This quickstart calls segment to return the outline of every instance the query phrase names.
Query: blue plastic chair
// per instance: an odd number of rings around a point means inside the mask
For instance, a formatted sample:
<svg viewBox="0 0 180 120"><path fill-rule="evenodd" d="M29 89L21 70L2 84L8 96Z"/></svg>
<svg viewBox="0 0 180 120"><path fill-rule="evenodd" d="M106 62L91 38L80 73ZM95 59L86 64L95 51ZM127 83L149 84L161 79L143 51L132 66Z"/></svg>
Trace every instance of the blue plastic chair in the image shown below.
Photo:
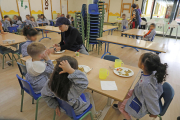
<svg viewBox="0 0 180 120"><path fill-rule="evenodd" d="M51 19L50 22L50 26L54 26L54 23Z"/></svg>
<svg viewBox="0 0 180 120"><path fill-rule="evenodd" d="M155 33L151 40L153 42L154 39L156 34Z"/></svg>
<svg viewBox="0 0 180 120"><path fill-rule="evenodd" d="M89 4L89 14L99 15L100 14L98 9L98 5L96 4Z"/></svg>
<svg viewBox="0 0 180 120"><path fill-rule="evenodd" d="M26 66L22 64L21 65L18 61L17 63L18 67L20 72L22 76L22 78L25 77L26 73L27 73Z"/></svg>
<svg viewBox="0 0 180 120"><path fill-rule="evenodd" d="M16 76L19 82L21 89L22 89L21 94L22 95L21 102L21 107L20 112L22 112L23 105L24 91L29 94L29 95L33 97L32 102L33 105L34 103L34 99L37 100L36 107L35 120L37 120L38 106L39 101L41 98L41 94L39 93L40 94L35 94L33 89L32 88L31 84L27 81L23 79L20 77L19 76L17 73Z"/></svg>
<svg viewBox="0 0 180 120"><path fill-rule="evenodd" d="M103 59L115 62L116 59L120 59L118 57L111 55L107 55L103 57L105 58Z"/></svg>
<svg viewBox="0 0 180 120"><path fill-rule="evenodd" d="M164 91L160 98L159 99L160 113L158 116L160 120L162 120L161 116L163 116L166 112L173 98L175 93L173 88L172 87L169 83L165 82L163 85L163 91ZM164 105L161 100L163 97L164 101ZM137 120L139 120L138 118Z"/></svg>
<svg viewBox="0 0 180 120"><path fill-rule="evenodd" d="M8 27L8 31L11 33L18 33L18 32L17 28L19 27L15 26L13 27Z"/></svg>
<svg viewBox="0 0 180 120"><path fill-rule="evenodd" d="M81 120L87 116L89 113L91 116L91 120L93 120L93 118L92 114L90 110L91 110L92 106L90 103L90 105L83 113L79 115L75 115L74 109L71 107L73 106L71 106L66 102L57 98L57 100L59 104L60 107L64 110L65 110L66 114L71 118L74 120ZM86 102L86 99L84 94L82 92L81 96L80 96L83 101ZM54 111L54 116L53 120L55 120L56 115L56 111Z"/></svg>

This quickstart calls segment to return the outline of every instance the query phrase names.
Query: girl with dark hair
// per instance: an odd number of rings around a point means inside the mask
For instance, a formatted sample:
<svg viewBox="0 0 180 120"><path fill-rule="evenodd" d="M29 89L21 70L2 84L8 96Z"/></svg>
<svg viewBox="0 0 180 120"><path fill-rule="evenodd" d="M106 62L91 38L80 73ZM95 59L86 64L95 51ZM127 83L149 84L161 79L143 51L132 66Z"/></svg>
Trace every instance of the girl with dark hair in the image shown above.
<svg viewBox="0 0 180 120"><path fill-rule="evenodd" d="M29 26L25 26L23 29L23 34L26 38L27 40L21 47L21 52L23 57L28 56L27 49L28 45L35 41L36 41L38 32L33 28L30 27L32 26L27 25Z"/></svg>
<svg viewBox="0 0 180 120"><path fill-rule="evenodd" d="M42 22L46 22L49 26L50 24L50 23L48 19L43 15L45 14L41 14L41 18ZM44 23L44 25L45 25L45 24Z"/></svg>
<svg viewBox="0 0 180 120"><path fill-rule="evenodd" d="M167 65L166 63L162 64L158 55L151 53L146 53L142 55L141 56L139 60L138 67L142 69L143 71L141 76L139 80L136 85L135 84L134 90L130 90L127 95L123 102L119 102L118 104L114 104L113 106L115 109L119 109L120 111L124 116L127 120L131 120L131 116L133 116L135 118L139 119L146 115L146 114L150 114L150 117L154 117L155 118L160 114L159 99L163 92L163 89L162 84L165 80L167 73L166 74Z"/></svg>
<svg viewBox="0 0 180 120"><path fill-rule="evenodd" d="M21 28L22 23L22 19L21 16L17 16L17 23L16 24L20 26L17 28Z"/></svg>
<svg viewBox="0 0 180 120"><path fill-rule="evenodd" d="M77 60L73 57L67 56L63 56L56 60L57 62L53 73L51 76L50 80L46 83L41 92L42 98L47 102L48 106L54 109L56 109L56 114L59 115L60 115L60 110L58 102L56 98L60 99L67 102L69 105L73 107L76 115L80 115L81 114L88 108L91 103L93 107L91 110L93 115L96 113L95 108L94 102L92 97L90 93L84 93L85 97L86 97L86 101L82 101L84 100L80 97L86 88L87 89L88 84L88 80L85 74L78 70L78 64Z"/></svg>

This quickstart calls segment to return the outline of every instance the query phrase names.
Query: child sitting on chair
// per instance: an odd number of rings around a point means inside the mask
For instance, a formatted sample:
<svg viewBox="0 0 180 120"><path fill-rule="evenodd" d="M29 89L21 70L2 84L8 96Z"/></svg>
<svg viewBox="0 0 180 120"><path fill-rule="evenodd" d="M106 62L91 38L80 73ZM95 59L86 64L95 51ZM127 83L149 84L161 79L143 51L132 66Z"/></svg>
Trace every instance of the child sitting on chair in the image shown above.
<svg viewBox="0 0 180 120"><path fill-rule="evenodd" d="M146 114L150 114L150 117L154 117L155 118L160 114L159 99L163 92L163 89L162 84L165 80L167 73L166 75L167 64L162 64L158 55L151 53L146 53L142 55L141 56L139 60L138 67L142 69L144 71L143 72L139 80L136 85L135 84L134 90L130 90L127 95L123 102L119 102L118 104L114 104L113 106L115 109L119 109L120 111L124 116L127 120L132 120L131 117L132 116L135 118L139 119L146 115Z"/></svg>
<svg viewBox="0 0 180 120"><path fill-rule="evenodd" d="M31 44L31 43L36 41L38 32L33 28L32 28L29 26L25 26L23 30L23 34L26 38L27 40L21 47L21 52L23 57L24 57L28 56L27 49L28 45Z"/></svg>
<svg viewBox="0 0 180 120"><path fill-rule="evenodd" d="M32 57L26 61L26 65L27 71L26 77L25 75L27 81L31 84L33 89L36 94L41 93L41 89L42 89L46 82L49 78L50 74L53 72L54 66L52 62L49 58L49 54L50 54L49 50L46 50L46 48L43 44L34 42L29 45L28 44L27 50L28 54ZM44 61L41 60L43 59Z"/></svg>
<svg viewBox="0 0 180 120"><path fill-rule="evenodd" d="M70 106L72 106L76 115L80 115L81 114L92 104L92 108L91 110L93 115L96 115L93 117L98 117L98 113L100 115L97 111L96 113L94 102L91 94L89 93L84 93L86 100L85 102L80 96L82 96L81 95L87 87L89 82L85 74L79 70L78 69L78 64L77 60L73 57L69 56L62 56L56 60L57 62L53 73L50 80L45 84L41 92L42 98L47 102L48 106L54 109L56 109L56 114L59 115L60 115L60 108L58 102L56 98L58 98L62 100L67 102Z"/></svg>
<svg viewBox="0 0 180 120"><path fill-rule="evenodd" d="M127 30L128 30L128 20L126 18L126 14L123 14L122 16L123 20L121 22L121 32L123 32ZM123 34L120 35L123 36Z"/></svg>
<svg viewBox="0 0 180 120"><path fill-rule="evenodd" d="M143 40L150 41L152 41L153 38L156 34L155 28L156 26L153 22L150 26L150 31L149 29L148 33L145 34L143 38Z"/></svg>

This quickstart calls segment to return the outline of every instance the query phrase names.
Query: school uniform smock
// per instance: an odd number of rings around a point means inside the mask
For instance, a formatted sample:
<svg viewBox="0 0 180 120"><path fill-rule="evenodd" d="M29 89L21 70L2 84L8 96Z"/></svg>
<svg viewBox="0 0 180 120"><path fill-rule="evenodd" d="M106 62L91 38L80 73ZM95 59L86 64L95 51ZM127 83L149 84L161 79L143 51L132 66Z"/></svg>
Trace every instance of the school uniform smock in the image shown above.
<svg viewBox="0 0 180 120"><path fill-rule="evenodd" d="M51 60L47 60L46 63L43 61L32 61L32 58L31 58L27 60L26 63L27 73L25 77L26 77L26 79L31 85L33 89L36 94L41 93L41 89L43 88L45 84L49 79L50 74L52 74L54 69L54 66Z"/></svg>
<svg viewBox="0 0 180 120"><path fill-rule="evenodd" d="M124 19L121 21L121 31L123 32L127 30L128 30L128 20Z"/></svg>
<svg viewBox="0 0 180 120"><path fill-rule="evenodd" d="M68 93L68 101L66 101L69 105L73 107L74 110L76 115L80 115L81 114L88 108L90 104L90 100L88 95L89 94L85 93L84 94L86 98L86 102L82 100L80 96L84 91L87 88L88 84L88 80L85 74L78 70L75 70L75 72L71 74L68 75L68 79L72 82L72 85ZM47 83L46 83L41 91L42 98L44 99L50 108L56 109L57 106L59 106L58 102L56 98L58 98L50 89L48 85L49 80Z"/></svg>
<svg viewBox="0 0 180 120"><path fill-rule="evenodd" d="M26 25L30 25L31 23L31 21L26 19L26 21L25 19Z"/></svg>
<svg viewBox="0 0 180 120"><path fill-rule="evenodd" d="M27 49L28 45L32 43L32 41L31 40L27 40L21 47L21 52L23 57L29 56L27 52Z"/></svg>
<svg viewBox="0 0 180 120"><path fill-rule="evenodd" d="M154 72L150 75L142 75L140 79L136 85L135 87L132 95L128 100L125 107L125 111L135 118L139 119L146 115L146 114L159 115L160 111L159 103L159 99L163 92L163 89L162 84L158 84L155 76L155 72Z"/></svg>
<svg viewBox="0 0 180 120"><path fill-rule="evenodd" d="M16 24L19 25L18 29L20 29L22 24L22 23L19 19Z"/></svg>

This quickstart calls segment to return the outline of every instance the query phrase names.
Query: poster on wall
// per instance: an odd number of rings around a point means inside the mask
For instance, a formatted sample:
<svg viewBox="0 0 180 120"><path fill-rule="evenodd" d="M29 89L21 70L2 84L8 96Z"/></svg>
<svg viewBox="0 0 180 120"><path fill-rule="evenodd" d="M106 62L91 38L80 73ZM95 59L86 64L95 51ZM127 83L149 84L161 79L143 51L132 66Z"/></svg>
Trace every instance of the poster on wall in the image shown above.
<svg viewBox="0 0 180 120"><path fill-rule="evenodd" d="M20 15L22 17L22 21L24 21L26 19L26 15L30 15L29 4L28 2L23 2L23 3L20 1L18 1L18 3Z"/></svg>
<svg viewBox="0 0 180 120"><path fill-rule="evenodd" d="M52 20L51 5L51 4L50 0L43 0L43 8L45 17L49 20Z"/></svg>

